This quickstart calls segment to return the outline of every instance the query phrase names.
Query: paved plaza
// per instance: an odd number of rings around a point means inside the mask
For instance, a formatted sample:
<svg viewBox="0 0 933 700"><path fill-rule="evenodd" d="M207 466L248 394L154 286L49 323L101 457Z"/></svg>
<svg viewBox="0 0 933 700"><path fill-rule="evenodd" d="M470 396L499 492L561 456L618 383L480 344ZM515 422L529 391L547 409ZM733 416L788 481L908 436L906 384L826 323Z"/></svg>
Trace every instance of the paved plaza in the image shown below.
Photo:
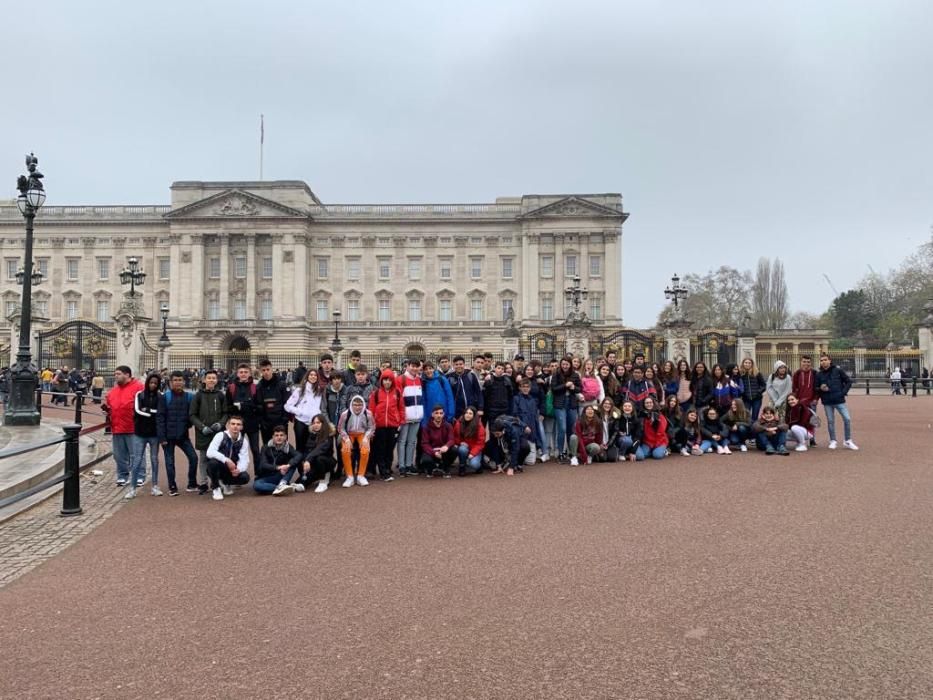
<svg viewBox="0 0 933 700"><path fill-rule="evenodd" d="M785 458L754 453L669 459L655 463L532 467L523 475L404 481L281 498L260 498L245 490L219 504L192 494L119 502L110 476L85 490L84 517L61 521L56 499L0 526L0 562L6 575L17 557L36 567L0 588L0 698L872 698L930 698L933 685L933 399L854 395L850 400L860 452L818 450Z"/></svg>

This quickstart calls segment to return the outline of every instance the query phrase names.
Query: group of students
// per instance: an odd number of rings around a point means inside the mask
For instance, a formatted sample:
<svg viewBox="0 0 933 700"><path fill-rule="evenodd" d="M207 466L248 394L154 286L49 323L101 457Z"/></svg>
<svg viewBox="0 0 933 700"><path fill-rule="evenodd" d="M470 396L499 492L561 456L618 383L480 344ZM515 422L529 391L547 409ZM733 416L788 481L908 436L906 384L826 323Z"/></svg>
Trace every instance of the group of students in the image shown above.
<svg viewBox="0 0 933 700"><path fill-rule="evenodd" d="M238 366L233 380L221 385L215 370L207 370L197 392L186 391L183 372L171 372L168 389L161 391L162 377L154 372L142 383L132 378L129 367L118 367L104 405L111 417L118 486L128 485L127 499L146 483L145 456L149 447L152 495L160 495L158 451L162 448L170 496L177 495L175 451L180 448L188 462L186 490L222 499L252 480L255 492L282 496L312 487L320 494L337 478L344 488L414 476L450 478L455 468L459 477L487 470L512 476L528 465L552 459L574 466L585 463L661 459L669 455L730 454L754 446L766 454L787 455L789 441L802 453L815 445L818 401L824 404L831 449L836 449L835 412L843 418L846 448L856 450L845 400L852 380L824 354L817 370L806 355L793 375L781 361L765 379L748 357L737 366L665 361L661 366L647 364L643 354L617 364L613 351L597 361L569 356L545 364L518 356L509 364L476 354L469 368L464 357L440 358L437 365L411 358L397 374L388 364L371 373L355 353L345 371L335 368L332 355L322 355L318 367L307 369L290 388L267 360L260 363L258 381L248 363ZM289 442L289 424L293 425L294 442Z"/></svg>

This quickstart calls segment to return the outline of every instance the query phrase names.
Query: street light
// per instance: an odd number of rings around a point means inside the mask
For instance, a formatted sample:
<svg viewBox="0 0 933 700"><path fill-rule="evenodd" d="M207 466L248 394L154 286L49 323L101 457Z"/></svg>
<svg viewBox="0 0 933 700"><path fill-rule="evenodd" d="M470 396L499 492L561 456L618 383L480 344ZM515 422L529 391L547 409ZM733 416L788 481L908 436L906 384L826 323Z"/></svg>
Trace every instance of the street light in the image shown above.
<svg viewBox="0 0 933 700"><path fill-rule="evenodd" d="M580 287L580 277L575 275L572 279L572 285L564 289L565 299L568 304L572 306L572 311L567 314L567 321L569 322L577 320L586 321L586 316L585 312L580 312L580 303L588 298L588 290L584 287Z"/></svg>
<svg viewBox="0 0 933 700"><path fill-rule="evenodd" d="M167 302L162 302L160 309L160 315L162 322L162 334L158 342L162 344L170 345L170 340L167 334L167 321L169 314L169 307Z"/></svg>
<svg viewBox="0 0 933 700"><path fill-rule="evenodd" d="M38 384L38 370L32 363L30 347L31 331L31 296L34 279L33 270L33 233L36 214L45 202L46 196L42 182L43 174L37 170L38 160L33 152L24 158L29 175L20 175L17 180L17 206L25 220L25 251L22 281L23 290L19 342L16 362L11 370L10 397L5 416L5 425L39 425L42 414L36 405L36 388Z"/></svg>
<svg viewBox="0 0 933 700"><path fill-rule="evenodd" d="M36 286L41 284L44 281L45 277L39 269L37 264L33 261L33 271L31 275L32 286ZM23 285L25 278L25 268L21 265L15 276L18 284Z"/></svg>
<svg viewBox="0 0 933 700"><path fill-rule="evenodd" d="M343 347L339 335L339 326L341 314L340 310L335 310L333 313L335 328L335 334L330 347L332 353L336 354L342 351Z"/></svg>
<svg viewBox="0 0 933 700"><path fill-rule="evenodd" d="M122 285L130 285L129 297L136 297L135 288L137 285L142 286L146 277L146 273L139 268L139 260L135 256L128 258L128 267L124 267L119 274Z"/></svg>
<svg viewBox="0 0 933 700"><path fill-rule="evenodd" d="M671 279L672 285L664 289L664 293L666 298L673 301L675 311L679 311L679 306L680 300L685 299L688 295L688 289L680 285L680 279L676 272Z"/></svg>

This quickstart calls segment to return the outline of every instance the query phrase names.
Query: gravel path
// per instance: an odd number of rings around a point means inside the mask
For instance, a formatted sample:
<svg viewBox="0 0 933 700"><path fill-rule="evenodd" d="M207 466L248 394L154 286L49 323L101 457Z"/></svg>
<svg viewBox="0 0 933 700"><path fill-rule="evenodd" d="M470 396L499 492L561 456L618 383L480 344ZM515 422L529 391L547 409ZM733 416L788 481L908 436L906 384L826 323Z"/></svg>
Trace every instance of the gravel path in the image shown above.
<svg viewBox="0 0 933 700"><path fill-rule="evenodd" d="M522 475L407 481L274 499L243 492L220 503L184 493L175 499L141 497L118 510L90 535L0 591L0 698L670 698L933 698L933 400L855 396L851 401L860 453L824 449L785 458L751 454L674 458L655 463L534 467Z"/></svg>

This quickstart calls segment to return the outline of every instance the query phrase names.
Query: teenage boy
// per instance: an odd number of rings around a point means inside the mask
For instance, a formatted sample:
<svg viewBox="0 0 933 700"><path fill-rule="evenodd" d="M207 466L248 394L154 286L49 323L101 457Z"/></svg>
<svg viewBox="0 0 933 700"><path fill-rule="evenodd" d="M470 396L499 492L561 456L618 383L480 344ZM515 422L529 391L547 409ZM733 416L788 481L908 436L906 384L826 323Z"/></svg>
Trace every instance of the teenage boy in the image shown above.
<svg viewBox="0 0 933 700"><path fill-rule="evenodd" d="M356 375L357 369L362 363L361 354L359 350L353 350L350 354L348 364L343 372L344 378L344 384L347 386L351 386L356 383Z"/></svg>
<svg viewBox="0 0 933 700"><path fill-rule="evenodd" d="M287 425L288 415L283 408L289 397L285 383L273 369L272 364L267 358L260 362L260 373L261 377L257 385L256 398L260 413L259 424L262 443L267 445L272 438L276 426Z"/></svg>
<svg viewBox="0 0 933 700"><path fill-rule="evenodd" d="M375 388L371 381L371 377L367 367L365 364L360 363L356 365L351 382L347 383L348 395L349 399L357 395L362 397L365 404L369 404L369 399Z"/></svg>
<svg viewBox="0 0 933 700"><path fill-rule="evenodd" d="M846 402L846 397L853 383L847 373L833 363L831 357L825 353L820 356L820 368L816 376L816 382L819 398L823 403L829 436L829 449L836 449L837 445L835 429L835 414L837 410L842 417L844 428L844 447L851 450L859 450L858 446L854 443L851 437L851 418Z"/></svg>
<svg viewBox="0 0 933 700"><path fill-rule="evenodd" d="M337 426L337 430L341 446L340 453L342 458L345 480L343 484L344 488L352 487L355 482L359 486L368 486L368 480L366 476L370 452L370 444L375 431L375 421L373 415L367 408L361 396L357 395L351 399L350 408L342 412ZM358 454L358 467L354 471L354 453Z"/></svg>
<svg viewBox="0 0 933 700"><path fill-rule="evenodd" d="M499 416L508 413L511 407L514 393L512 380L504 375L505 363L499 361L495 363L492 376L486 383L484 387L484 411L483 416L484 424L489 425Z"/></svg>
<svg viewBox="0 0 933 700"><path fill-rule="evenodd" d="M384 370L378 388L371 394L368 406L373 415L376 427L372 447L372 457L381 480L389 483L394 479L391 469L399 428L405 420L405 407L401 392L396 385L395 377L391 370Z"/></svg>
<svg viewBox="0 0 933 700"><path fill-rule="evenodd" d="M631 377L625 386L623 393L623 400L628 400L633 402L637 411L642 411L645 398L652 395L657 405L658 400L656 387L645 379L643 367L634 364L631 373Z"/></svg>
<svg viewBox="0 0 933 700"><path fill-rule="evenodd" d="M112 448L116 469L116 486L123 487L129 482L140 487L145 481L145 471L141 465L136 465L131 481L131 468L133 468L134 418L135 395L144 389L144 385L138 380L133 378L131 368L125 365L120 365L114 369L114 385L105 397L102 408L109 416L112 435Z"/></svg>
<svg viewBox="0 0 933 700"><path fill-rule="evenodd" d="M788 426L779 419L773 407L767 406L761 409L759 420L754 423L752 429L756 437L758 449L765 451L766 455L778 454L784 456L789 456L785 443Z"/></svg>
<svg viewBox="0 0 933 700"><path fill-rule="evenodd" d="M445 377L450 375L452 371L451 360L448 355L441 355L438 359L437 363L438 363L437 369L438 373Z"/></svg>
<svg viewBox="0 0 933 700"><path fill-rule="evenodd" d="M300 482L293 485L290 483L296 472L302 460L303 456L297 453L287 440L287 427L280 425L274 427L271 439L263 448L260 455L260 460L253 486L254 490L260 494L271 494L275 496L282 496L289 495L293 492L302 492L306 489Z"/></svg>
<svg viewBox="0 0 933 700"><path fill-rule="evenodd" d="M163 451L170 496L178 496L178 490L175 479L175 448L181 449L188 463L186 492L198 492L197 474L198 466L198 456L189 438L190 418L190 410L193 399L192 394L184 389L184 377L181 371L176 370L171 373L169 389L160 398L157 419L157 434Z"/></svg>
<svg viewBox="0 0 933 700"><path fill-rule="evenodd" d="M348 408L349 392L343 381L344 375L338 372L333 372L331 376L331 381L325 392L322 408L330 421L331 425L336 426L341 414Z"/></svg>
<svg viewBox="0 0 933 700"><path fill-rule="evenodd" d="M424 413L423 390L420 374L421 362L417 359L408 360L407 369L397 378L397 386L402 395L405 407L405 419L400 428L397 448L399 476L404 477L416 474L417 470L415 459L418 435Z"/></svg>
<svg viewBox="0 0 933 700"><path fill-rule="evenodd" d="M246 436L252 456L254 468L258 465L259 454L261 445L259 430L259 406L257 402L257 386L253 379L250 364L242 363L237 367L235 380L227 385L227 409L228 415L239 415L243 424L242 429Z"/></svg>
<svg viewBox="0 0 933 700"><path fill-rule="evenodd" d="M335 370L333 356L328 353L321 355L318 371L318 384L321 391L324 391L330 385L331 377L335 374L341 374Z"/></svg>
<svg viewBox="0 0 933 700"><path fill-rule="evenodd" d="M486 452L492 463L496 465L494 471L500 472L504 469L508 476L514 475L515 470L523 471L523 465L529 456L531 449L529 442L523 434L524 428L520 420L511 416L504 415L499 417L491 425L491 437L487 445Z"/></svg>
<svg viewBox="0 0 933 700"><path fill-rule="evenodd" d="M467 370L465 366L465 359L459 355L453 358L453 370L449 377L454 400L454 410L453 417L458 420L463 414L467 406L473 406L477 408L480 415L482 415L483 405L483 394L481 385L475 373Z"/></svg>
<svg viewBox="0 0 933 700"><path fill-rule="evenodd" d="M519 393L513 397L510 415L518 419L522 425L522 434L532 446L528 455L528 463L533 465L538 455L542 453L543 446L538 444L539 440L538 431L538 401L531 394L531 382L526 376L519 380Z"/></svg>
<svg viewBox="0 0 933 700"><path fill-rule="evenodd" d="M800 359L800 366L792 376L792 392L798 397L798 402L808 411L815 411L818 400L818 388L816 382L816 372L812 366L812 359L810 355L802 355ZM811 437L809 441L810 446L816 446L815 439Z"/></svg>
<svg viewBox="0 0 933 700"><path fill-rule="evenodd" d="M421 428L421 448L420 467L427 479L435 475L450 479L450 468L457 454L454 448L454 433L450 423L445 418L443 406L435 405L432 411L430 421Z"/></svg>
<svg viewBox="0 0 933 700"><path fill-rule="evenodd" d="M201 496L208 491L207 464L208 460L206 452L214 436L222 431L227 419L226 401L223 393L218 387L218 372L213 369L208 369L204 374L202 386L195 394L190 406L190 420L195 430L195 447L199 453L198 482L198 491Z"/></svg>
<svg viewBox="0 0 933 700"><path fill-rule="evenodd" d="M250 455L248 439L242 434L243 420L239 415L231 415L227 421L225 430L215 435L206 451L208 459L208 469L213 500L218 501L234 493L233 485L246 485L250 479L248 471Z"/></svg>

